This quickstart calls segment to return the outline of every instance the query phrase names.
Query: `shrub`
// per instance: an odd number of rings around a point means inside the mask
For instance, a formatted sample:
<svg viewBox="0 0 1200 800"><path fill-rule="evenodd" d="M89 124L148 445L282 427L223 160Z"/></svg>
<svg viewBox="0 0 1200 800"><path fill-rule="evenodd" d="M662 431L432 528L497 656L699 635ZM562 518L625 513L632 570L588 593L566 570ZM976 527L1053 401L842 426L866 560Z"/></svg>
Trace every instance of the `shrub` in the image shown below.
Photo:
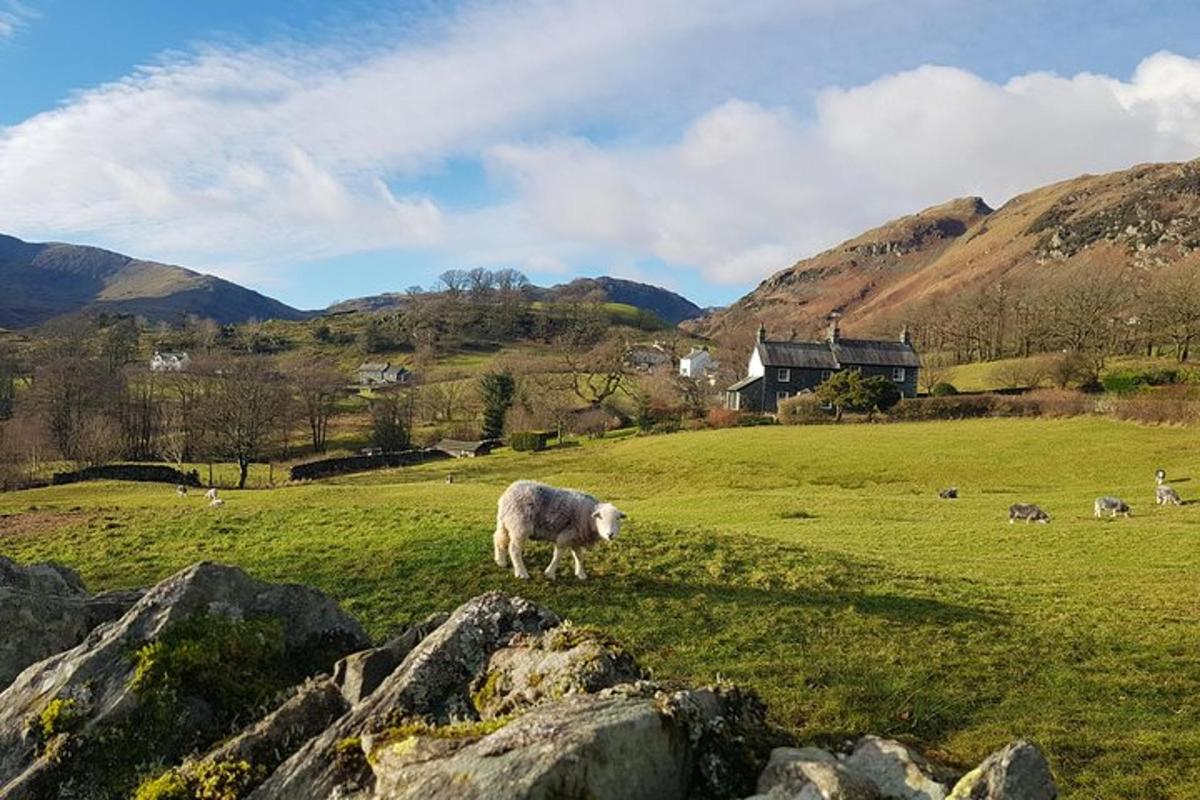
<svg viewBox="0 0 1200 800"><path fill-rule="evenodd" d="M902 421L947 420L973 418L989 416L992 412L994 395L943 395L924 398L906 398L890 410L888 415L889 419Z"/></svg>
<svg viewBox="0 0 1200 800"><path fill-rule="evenodd" d="M743 413L738 416L737 427L751 427L768 425L772 425L776 423L775 419L768 415Z"/></svg>
<svg viewBox="0 0 1200 800"><path fill-rule="evenodd" d="M578 412L572 416L570 427L571 432L580 435L585 435L591 438L602 438L615 424L615 418L607 411L601 408L591 408Z"/></svg>
<svg viewBox="0 0 1200 800"><path fill-rule="evenodd" d="M781 424L814 424L831 422L832 418L819 399L813 394L802 394L781 401L778 406L778 419Z"/></svg>
<svg viewBox="0 0 1200 800"><path fill-rule="evenodd" d="M134 795L134 800L241 800L266 777L264 768L254 766L244 761L202 762L167 771L142 783Z"/></svg>
<svg viewBox="0 0 1200 800"><path fill-rule="evenodd" d="M706 415L706 422L709 428L727 428L737 426L740 415L738 411L726 408L711 408Z"/></svg>
<svg viewBox="0 0 1200 800"><path fill-rule="evenodd" d="M513 450L525 452L534 451L540 451L545 449L548 434L541 432L529 431L515 432L509 436L508 443Z"/></svg>
<svg viewBox="0 0 1200 800"><path fill-rule="evenodd" d="M959 393L957 389L953 384L943 381L936 384L932 387L929 394L933 397L944 397L958 395Z"/></svg>
<svg viewBox="0 0 1200 800"><path fill-rule="evenodd" d="M1120 419L1149 424L1178 425L1189 424L1200 421L1200 405L1184 387L1177 387L1180 391L1162 390L1117 398L1111 408L1113 415Z"/></svg>
<svg viewBox="0 0 1200 800"><path fill-rule="evenodd" d="M678 419L671 419L655 423L648 432L652 434L656 434L677 433L682 429L682 425Z"/></svg>

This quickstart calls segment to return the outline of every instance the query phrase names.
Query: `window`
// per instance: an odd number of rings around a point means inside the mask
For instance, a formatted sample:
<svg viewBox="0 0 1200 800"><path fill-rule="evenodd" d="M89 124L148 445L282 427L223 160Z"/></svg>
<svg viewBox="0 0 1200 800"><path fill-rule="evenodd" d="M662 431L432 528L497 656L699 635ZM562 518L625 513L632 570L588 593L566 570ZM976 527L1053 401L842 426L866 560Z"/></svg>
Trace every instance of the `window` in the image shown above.
<svg viewBox="0 0 1200 800"><path fill-rule="evenodd" d="M832 376L832 372L829 370L823 370L821 373L821 381L823 382L827 380Z"/></svg>
<svg viewBox="0 0 1200 800"><path fill-rule="evenodd" d="M906 377L906 369L899 367L895 367L892 371L892 378L894 382L901 383L905 381Z"/></svg>
<svg viewBox="0 0 1200 800"><path fill-rule="evenodd" d="M778 369L777 378L779 382L790 382L790 369L783 368Z"/></svg>
<svg viewBox="0 0 1200 800"><path fill-rule="evenodd" d="M785 400L791 396L791 393L786 391L779 391L776 395L777 403L781 401Z"/></svg>
<svg viewBox="0 0 1200 800"><path fill-rule="evenodd" d="M729 392L729 406L731 410L739 410L740 402L740 394L736 392Z"/></svg>

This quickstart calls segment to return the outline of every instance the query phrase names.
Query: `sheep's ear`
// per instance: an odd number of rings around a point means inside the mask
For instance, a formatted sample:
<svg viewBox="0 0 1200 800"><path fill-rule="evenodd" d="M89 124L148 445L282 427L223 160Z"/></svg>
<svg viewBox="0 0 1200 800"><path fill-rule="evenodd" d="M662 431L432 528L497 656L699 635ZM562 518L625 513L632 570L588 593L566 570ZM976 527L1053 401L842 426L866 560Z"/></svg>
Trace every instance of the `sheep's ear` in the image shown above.
<svg viewBox="0 0 1200 800"><path fill-rule="evenodd" d="M600 519L602 515L599 511L594 511L592 515L593 520L594 519Z"/></svg>
<svg viewBox="0 0 1200 800"><path fill-rule="evenodd" d="M623 520L627 518L627 514L623 512L619 512L619 514L618 518Z"/></svg>

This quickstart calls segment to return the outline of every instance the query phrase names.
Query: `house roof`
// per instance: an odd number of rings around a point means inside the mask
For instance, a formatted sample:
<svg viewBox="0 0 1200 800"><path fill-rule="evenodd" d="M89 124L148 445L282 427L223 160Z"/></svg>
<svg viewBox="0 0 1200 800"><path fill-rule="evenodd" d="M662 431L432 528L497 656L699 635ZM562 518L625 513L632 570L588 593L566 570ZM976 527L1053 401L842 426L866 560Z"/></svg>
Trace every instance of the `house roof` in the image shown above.
<svg viewBox="0 0 1200 800"><path fill-rule="evenodd" d="M840 367L827 342L805 342L789 341L781 342L765 341L758 343L756 347L764 367L808 368L812 369L835 370Z"/></svg>
<svg viewBox="0 0 1200 800"><path fill-rule="evenodd" d="M710 353L706 350L693 348L691 351L686 354L683 358L686 359L692 359L697 357L701 355L706 355L710 356Z"/></svg>
<svg viewBox="0 0 1200 800"><path fill-rule="evenodd" d="M358 371L364 371L381 372L387 369L389 365L388 362L364 362L358 367Z"/></svg>
<svg viewBox="0 0 1200 800"><path fill-rule="evenodd" d="M761 380L761 376L749 376L728 387L726 391L739 391L750 386L757 381Z"/></svg>
<svg viewBox="0 0 1200 800"><path fill-rule="evenodd" d="M907 367L918 368L920 364L919 358L911 344L899 341L840 339L832 346L839 362L844 365L857 365Z"/></svg>
<svg viewBox="0 0 1200 800"><path fill-rule="evenodd" d="M898 341L850 339L839 338L836 342L775 342L771 341L759 342L756 347L764 367L784 367L834 370L849 366L873 366L918 368L921 362L911 344Z"/></svg>

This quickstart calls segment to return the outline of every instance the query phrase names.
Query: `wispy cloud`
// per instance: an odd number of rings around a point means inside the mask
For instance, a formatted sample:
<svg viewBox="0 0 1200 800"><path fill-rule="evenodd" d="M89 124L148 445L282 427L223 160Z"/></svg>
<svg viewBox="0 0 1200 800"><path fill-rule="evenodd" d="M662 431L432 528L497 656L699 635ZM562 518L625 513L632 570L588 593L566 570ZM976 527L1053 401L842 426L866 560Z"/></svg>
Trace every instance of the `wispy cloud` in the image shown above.
<svg viewBox="0 0 1200 800"><path fill-rule="evenodd" d="M0 5L0 43L12 38L23 28L38 16L37 12L32 8L19 0L4 0Z"/></svg>
<svg viewBox="0 0 1200 800"><path fill-rule="evenodd" d="M0 220L13 231L92 240L134 252L239 273L375 249L402 248L452 257L459 263L511 263L564 270L585 260L633 265L646 258L699 270L711 282L743 283L887 217L962 194L983 194L993 203L1045 181L1147 160L1191 158L1200 144L1200 61L1165 53L1147 57L1131 76L1025 74L999 84L958 68L926 66L815 94L791 93L785 69L797 39L811 22L871 8L870 24L886 25L889 3L767 0L745 4L667 0L655 3L527 2L476 5L358 44L343 36L321 46L214 47L165 58L116 82L81 92L56 109L0 130ZM464 212L421 182L449 159L481 160L492 182L491 202Z"/></svg>

